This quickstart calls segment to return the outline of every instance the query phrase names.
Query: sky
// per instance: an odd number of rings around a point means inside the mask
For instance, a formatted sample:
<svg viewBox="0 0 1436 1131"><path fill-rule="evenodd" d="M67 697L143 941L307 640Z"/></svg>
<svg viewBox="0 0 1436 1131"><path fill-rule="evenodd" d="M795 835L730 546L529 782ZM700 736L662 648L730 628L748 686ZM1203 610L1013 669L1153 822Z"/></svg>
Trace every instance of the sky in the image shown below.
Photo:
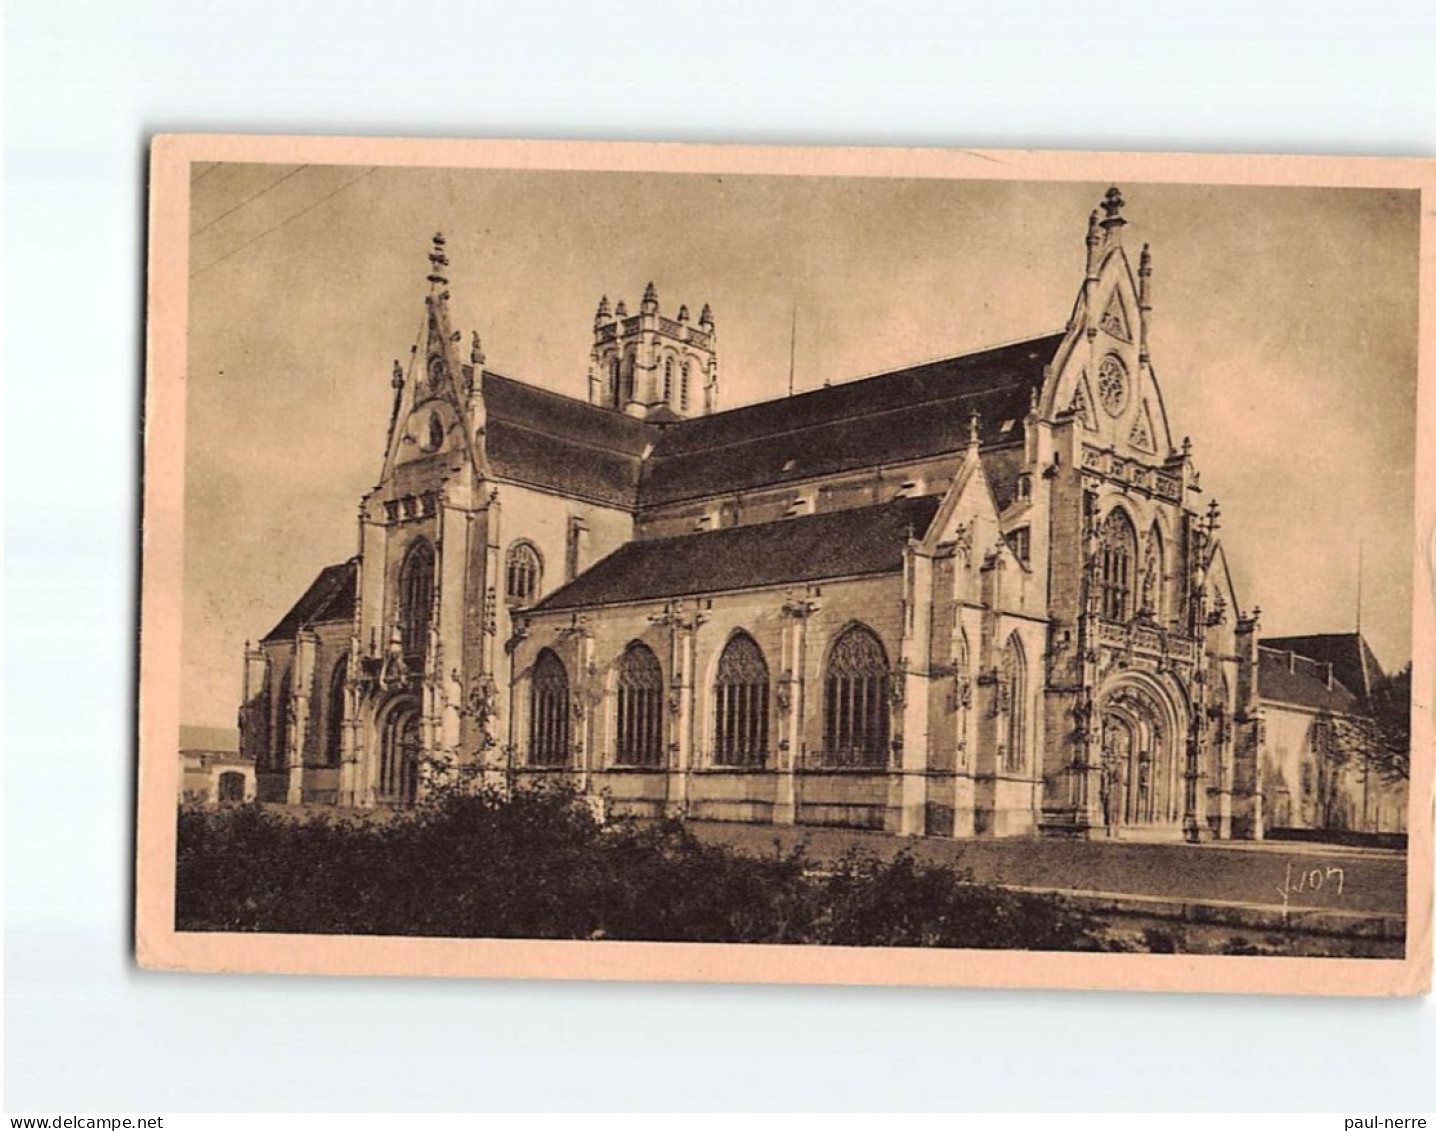
<svg viewBox="0 0 1436 1131"><path fill-rule="evenodd" d="M652 279L664 313L714 307L722 408L787 394L790 360L797 391L1062 329L1082 281L1086 219L1109 185L1097 183L202 164L192 169L189 360L187 366L183 716L185 723L233 727L240 694L243 644L266 634L322 567L355 554L357 504L380 474L394 359L407 359L422 323L431 235L446 235L455 326L482 334L488 369L584 398L594 311L601 294L634 308ZM1149 242L1154 262L1151 352L1174 437L1189 436L1207 495L1221 500L1224 541L1242 608L1261 607L1263 636L1350 631L1356 625L1358 556L1363 560L1361 628L1388 669L1409 660L1416 398L1418 201L1413 191L1124 183L1129 251Z"/></svg>

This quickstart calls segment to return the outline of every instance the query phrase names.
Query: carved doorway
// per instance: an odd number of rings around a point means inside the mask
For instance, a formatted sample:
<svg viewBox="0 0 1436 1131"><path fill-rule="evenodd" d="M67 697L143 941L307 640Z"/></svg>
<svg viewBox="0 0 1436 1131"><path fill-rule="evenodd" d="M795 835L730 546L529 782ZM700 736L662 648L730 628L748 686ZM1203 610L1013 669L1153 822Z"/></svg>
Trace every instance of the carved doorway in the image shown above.
<svg viewBox="0 0 1436 1131"><path fill-rule="evenodd" d="M375 799L381 804L403 807L413 805L417 799L421 748L418 704L410 699L405 699L394 705L386 715L382 730L379 773Z"/></svg>

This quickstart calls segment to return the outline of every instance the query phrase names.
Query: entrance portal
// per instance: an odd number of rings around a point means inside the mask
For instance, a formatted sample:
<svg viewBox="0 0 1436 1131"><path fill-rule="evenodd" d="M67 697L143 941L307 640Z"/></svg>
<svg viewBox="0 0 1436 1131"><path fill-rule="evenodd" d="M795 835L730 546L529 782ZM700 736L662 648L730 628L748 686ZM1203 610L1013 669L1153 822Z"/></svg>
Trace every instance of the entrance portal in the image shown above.
<svg viewBox="0 0 1436 1131"><path fill-rule="evenodd" d="M375 799L380 803L401 806L413 805L417 798L421 745L417 704L405 703L391 709L385 721L382 734L379 774Z"/></svg>
<svg viewBox="0 0 1436 1131"><path fill-rule="evenodd" d="M1102 700L1101 721L1102 776L1101 780L1103 820L1112 834L1124 829L1180 832L1185 798L1176 730L1179 723L1165 697L1133 682L1115 688Z"/></svg>

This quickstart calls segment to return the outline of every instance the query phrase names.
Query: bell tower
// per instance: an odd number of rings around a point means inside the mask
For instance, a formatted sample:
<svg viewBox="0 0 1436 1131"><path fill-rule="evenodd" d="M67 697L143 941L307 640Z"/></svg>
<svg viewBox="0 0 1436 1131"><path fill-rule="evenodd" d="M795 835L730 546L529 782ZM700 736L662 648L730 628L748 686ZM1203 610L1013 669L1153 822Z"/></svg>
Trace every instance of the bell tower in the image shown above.
<svg viewBox="0 0 1436 1131"><path fill-rule="evenodd" d="M674 318L663 316L654 284L649 281L636 314L631 315L624 300L611 309L606 295L601 299L596 312L589 375L589 402L635 416L662 421L713 413L717 408L718 371L716 352L716 329L710 305L704 304L696 324L692 322L687 305L680 305Z"/></svg>

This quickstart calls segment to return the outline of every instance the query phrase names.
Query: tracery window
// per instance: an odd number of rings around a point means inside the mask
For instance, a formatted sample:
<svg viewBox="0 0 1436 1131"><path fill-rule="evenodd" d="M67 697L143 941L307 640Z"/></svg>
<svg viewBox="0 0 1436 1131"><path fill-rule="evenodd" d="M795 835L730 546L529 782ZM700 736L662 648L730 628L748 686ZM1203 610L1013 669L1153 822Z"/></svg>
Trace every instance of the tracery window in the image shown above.
<svg viewBox="0 0 1436 1131"><path fill-rule="evenodd" d="M412 546L405 557L399 580L399 614L403 652L407 662L419 667L427 654L429 630L433 609L435 562L433 547L426 539L420 538Z"/></svg>
<svg viewBox="0 0 1436 1131"><path fill-rule="evenodd" d="M620 397L620 360L615 357L610 360L609 369L609 399L612 406L618 408L623 407Z"/></svg>
<svg viewBox="0 0 1436 1131"><path fill-rule="evenodd" d="M665 760L663 740L664 690L661 666L651 649L635 640L625 651L619 662L617 694L615 763L624 766L661 766Z"/></svg>
<svg viewBox="0 0 1436 1131"><path fill-rule="evenodd" d="M273 725L272 732L274 736L273 759L269 769L274 772L281 772L287 769L290 756L291 731L289 723L293 690L292 668L285 671L279 685L277 698L274 704Z"/></svg>
<svg viewBox="0 0 1436 1131"><path fill-rule="evenodd" d="M864 625L854 625L844 630L835 644L829 657L825 679L823 764L833 766L882 767L886 765L890 746L890 706L891 674L886 653L878 637Z"/></svg>
<svg viewBox="0 0 1436 1131"><path fill-rule="evenodd" d="M346 688L348 672L348 654L340 656L334 667L330 681L326 720L325 763L330 766L337 766L341 763L346 701Z"/></svg>
<svg viewBox="0 0 1436 1131"><path fill-rule="evenodd" d="M1136 549L1135 531L1125 511L1117 507L1103 521L1100 534L1100 561L1101 615L1108 620L1123 621L1130 619L1132 612L1132 591Z"/></svg>
<svg viewBox="0 0 1436 1131"><path fill-rule="evenodd" d="M690 404L690 381L691 363L686 361L682 364L680 388L680 411L687 412Z"/></svg>
<svg viewBox="0 0 1436 1131"><path fill-rule="evenodd" d="M1025 659L1017 633L1012 633L1004 647L1002 655L1001 690L1005 719L1003 754L1003 767L1009 771L1022 771L1026 766L1027 730L1027 676Z"/></svg>
<svg viewBox="0 0 1436 1131"><path fill-rule="evenodd" d="M570 757L570 714L569 683L566 670L562 662L552 650L542 649L534 666L530 695L529 764L543 766L559 766L568 764Z"/></svg>
<svg viewBox="0 0 1436 1131"><path fill-rule="evenodd" d="M721 766L761 766L767 761L769 733L769 671L761 649L751 636L739 631L730 639L719 659L714 688L714 763Z"/></svg>
<svg viewBox="0 0 1436 1131"><path fill-rule="evenodd" d="M539 594L542 574L542 562L536 549L529 541L518 541L509 549L506 560L505 583L506 599L513 604L523 605L531 603Z"/></svg>
<svg viewBox="0 0 1436 1131"><path fill-rule="evenodd" d="M635 365L635 356L630 352L623 358L620 387L620 395L616 407L623 408L634 398Z"/></svg>

